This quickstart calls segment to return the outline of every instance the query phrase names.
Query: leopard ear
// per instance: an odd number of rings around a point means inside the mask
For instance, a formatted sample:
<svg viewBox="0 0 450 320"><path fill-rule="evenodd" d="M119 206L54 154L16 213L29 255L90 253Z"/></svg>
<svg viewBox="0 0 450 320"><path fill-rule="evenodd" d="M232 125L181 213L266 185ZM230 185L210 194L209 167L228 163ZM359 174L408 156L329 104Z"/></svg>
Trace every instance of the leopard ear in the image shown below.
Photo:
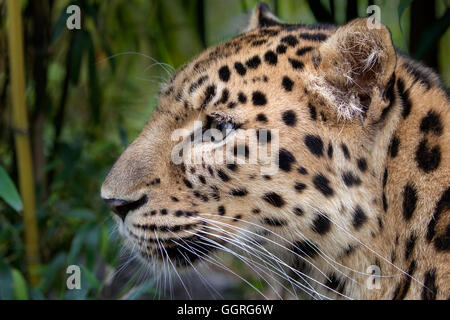
<svg viewBox="0 0 450 320"><path fill-rule="evenodd" d="M333 103L338 109L339 116L350 119L356 114L365 112L368 108L371 100L374 96L382 97L390 94L395 79L394 74L396 63L396 55L389 30L379 22L374 26L370 19L362 18L353 21L341 27L320 46L318 55L313 58L313 63L323 81L319 86L326 95L334 99Z"/></svg>
<svg viewBox="0 0 450 320"><path fill-rule="evenodd" d="M280 20L272 13L266 3L262 2L258 2L256 9L254 11L249 24L247 28L247 32L248 31L264 27L267 27L281 24Z"/></svg>

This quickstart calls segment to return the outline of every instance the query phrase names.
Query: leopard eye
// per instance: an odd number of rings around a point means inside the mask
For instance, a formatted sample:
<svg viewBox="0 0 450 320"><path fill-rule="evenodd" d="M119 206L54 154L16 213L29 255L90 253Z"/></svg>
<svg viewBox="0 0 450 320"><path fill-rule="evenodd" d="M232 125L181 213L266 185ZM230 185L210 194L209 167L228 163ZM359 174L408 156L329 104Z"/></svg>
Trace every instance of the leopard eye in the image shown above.
<svg viewBox="0 0 450 320"><path fill-rule="evenodd" d="M224 121L220 121L212 120L208 129L214 129L220 132L219 138L215 135L211 135L210 141L214 142L218 142L222 141L235 129L235 125L233 123Z"/></svg>

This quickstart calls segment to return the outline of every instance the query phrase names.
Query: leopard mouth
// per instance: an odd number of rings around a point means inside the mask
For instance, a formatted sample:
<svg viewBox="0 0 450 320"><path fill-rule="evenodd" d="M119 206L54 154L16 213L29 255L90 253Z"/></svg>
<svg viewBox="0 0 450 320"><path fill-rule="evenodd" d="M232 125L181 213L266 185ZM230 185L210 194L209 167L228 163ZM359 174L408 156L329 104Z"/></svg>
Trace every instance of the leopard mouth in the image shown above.
<svg viewBox="0 0 450 320"><path fill-rule="evenodd" d="M140 230L151 231L154 236L142 236L138 235L128 227L126 229L133 242L137 245L139 256L146 262L152 264L156 262L163 263L167 263L169 259L178 268L189 267L201 261L208 261L208 257L221 246L225 245L225 241L211 235L201 234L207 222L203 222L176 226L172 226L140 225ZM188 235L182 236L174 233L178 231L189 231ZM170 235L162 238L157 235L156 231Z"/></svg>

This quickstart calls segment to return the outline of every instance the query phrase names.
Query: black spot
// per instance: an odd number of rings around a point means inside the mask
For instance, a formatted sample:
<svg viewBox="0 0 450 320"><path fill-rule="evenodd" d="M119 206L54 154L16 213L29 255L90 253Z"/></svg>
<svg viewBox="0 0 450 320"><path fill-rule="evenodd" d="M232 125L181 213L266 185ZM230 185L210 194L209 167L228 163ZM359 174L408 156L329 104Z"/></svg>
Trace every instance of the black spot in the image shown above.
<svg viewBox="0 0 450 320"><path fill-rule="evenodd" d="M357 164L358 168L362 171L360 172L365 172L367 169L367 162L365 158L361 158L357 160Z"/></svg>
<svg viewBox="0 0 450 320"><path fill-rule="evenodd" d="M352 223L355 229L358 230L367 220L368 219L367 216L360 206L357 206L353 214L353 219Z"/></svg>
<svg viewBox="0 0 450 320"><path fill-rule="evenodd" d="M229 66L223 66L219 69L218 74L219 72L219 77L222 81L227 82L229 81L230 77L230 71L228 67Z"/></svg>
<svg viewBox="0 0 450 320"><path fill-rule="evenodd" d="M317 121L317 112L315 106L313 106L313 105L309 103L308 106L311 119L315 121L316 119Z"/></svg>
<svg viewBox="0 0 450 320"><path fill-rule="evenodd" d="M296 160L294 156L288 151L284 149L281 149L279 153L279 165L280 169L286 172L288 172L291 170L291 166Z"/></svg>
<svg viewBox="0 0 450 320"><path fill-rule="evenodd" d="M249 192L245 189L243 188L239 188L237 189L232 189L229 193L230 195L238 197L243 197L247 195L248 193Z"/></svg>
<svg viewBox="0 0 450 320"><path fill-rule="evenodd" d="M392 158L395 158L398 154L399 147L400 141L396 136L394 136L391 142L389 149L390 154Z"/></svg>
<svg viewBox="0 0 450 320"><path fill-rule="evenodd" d="M278 60L277 55L272 51L270 50L266 52L264 56L264 61L270 65L276 65Z"/></svg>
<svg viewBox="0 0 450 320"><path fill-rule="evenodd" d="M267 102L266 96L261 92L259 91L254 91L252 95L252 101L255 106L264 106Z"/></svg>
<svg viewBox="0 0 450 320"><path fill-rule="evenodd" d="M409 89L405 91L405 86L403 81L400 77L397 82L398 89L400 96L401 99L403 103L403 106L402 115L405 120L409 115L411 111L412 105L409 94Z"/></svg>
<svg viewBox="0 0 450 320"><path fill-rule="evenodd" d="M434 246L437 251L450 251L450 223L448 226L447 224L446 232L443 234L435 238L434 242Z"/></svg>
<svg viewBox="0 0 450 320"><path fill-rule="evenodd" d="M252 213L254 214L258 214L261 213L261 210L257 208L253 208L255 209L252 209Z"/></svg>
<svg viewBox="0 0 450 320"><path fill-rule="evenodd" d="M161 209L160 212L161 215L167 215L168 212L167 209Z"/></svg>
<svg viewBox="0 0 450 320"><path fill-rule="evenodd" d="M246 66L251 69L256 69L261 63L261 59L257 55L253 57L246 61Z"/></svg>
<svg viewBox="0 0 450 320"><path fill-rule="evenodd" d="M359 186L361 183L361 179L357 176L355 175L351 172L347 171L342 174L342 178L346 186L350 187L355 186Z"/></svg>
<svg viewBox="0 0 450 320"><path fill-rule="evenodd" d="M409 238L406 240L405 247L405 260L408 260L414 248L417 238L415 234L411 234Z"/></svg>
<svg viewBox="0 0 450 320"><path fill-rule="evenodd" d="M226 165L228 169L232 171L236 171L237 169L237 165L235 164L228 164Z"/></svg>
<svg viewBox="0 0 450 320"><path fill-rule="evenodd" d="M433 240L435 233L436 235L436 229L435 231L436 224L440 217L443 212L447 210L450 210L450 187L449 187L443 192L441 197L437 203L430 221L428 224L427 231L427 240L429 241Z"/></svg>
<svg viewBox="0 0 450 320"><path fill-rule="evenodd" d="M307 169L303 167L299 167L298 170L299 173L303 175L307 175L308 173Z"/></svg>
<svg viewBox="0 0 450 320"><path fill-rule="evenodd" d="M418 167L424 171L424 172L428 173L437 169L440 163L441 159L441 153L439 145L430 148L427 144L429 143L425 137L420 143L416 151L416 155L415 159L418 163Z"/></svg>
<svg viewBox="0 0 450 320"><path fill-rule="evenodd" d="M443 129L443 128L440 117L437 113L431 110L427 112L427 114L422 120L420 126L420 130L424 133L432 132L436 135L438 136L442 135Z"/></svg>
<svg viewBox="0 0 450 320"><path fill-rule="evenodd" d="M245 104L247 101L247 97L244 93L240 92L238 94L238 101L243 104Z"/></svg>
<svg viewBox="0 0 450 320"><path fill-rule="evenodd" d="M324 284L327 288L329 290L336 291L341 284L340 280L338 279L334 273L331 273L333 274L328 275L326 280ZM339 291L341 291L340 289Z"/></svg>
<svg viewBox="0 0 450 320"><path fill-rule="evenodd" d="M232 101L226 106L230 109L232 109L237 106L237 103Z"/></svg>
<svg viewBox="0 0 450 320"><path fill-rule="evenodd" d="M282 85L285 90L289 92L292 91L292 90L294 83L289 77L285 76L284 76L282 80Z"/></svg>
<svg viewBox="0 0 450 320"><path fill-rule="evenodd" d="M264 129L259 129L256 131L258 142L261 144L266 144L266 143L271 141L271 134L270 130Z"/></svg>
<svg viewBox="0 0 450 320"><path fill-rule="evenodd" d="M377 220L380 231L383 229L383 221L381 217L377 217Z"/></svg>
<svg viewBox="0 0 450 320"><path fill-rule="evenodd" d="M421 71L418 65L411 61L404 62L404 66L410 75L411 75L415 78L415 82L419 82L425 86L428 91L431 87L431 82L427 74L422 70Z"/></svg>
<svg viewBox="0 0 450 320"><path fill-rule="evenodd" d="M281 227L287 225L287 221L285 220L275 218L271 217L273 218L263 218L261 221L263 224L275 227Z"/></svg>
<svg viewBox="0 0 450 320"><path fill-rule="evenodd" d="M350 158L350 153L348 148L346 144L344 143L342 143L341 146L342 151L343 151L344 156L348 161Z"/></svg>
<svg viewBox="0 0 450 320"><path fill-rule="evenodd" d="M218 169L217 174L222 181L227 182L231 179L230 178L226 173L221 170L219 170Z"/></svg>
<svg viewBox="0 0 450 320"><path fill-rule="evenodd" d="M282 118L283 122L287 125L292 127L293 125L294 127L297 121L297 117L295 112L291 110L289 110L284 112L283 111Z"/></svg>
<svg viewBox="0 0 450 320"><path fill-rule="evenodd" d="M183 181L188 188L192 188L192 184L189 180L185 179L183 179Z"/></svg>
<svg viewBox="0 0 450 320"><path fill-rule="evenodd" d="M287 36L282 38L281 41L292 47L295 47L298 43L298 41L295 36L291 35L289 35Z"/></svg>
<svg viewBox="0 0 450 320"><path fill-rule="evenodd" d="M212 86L208 86L205 91L205 97L201 105L201 108L203 108L205 107L209 104L216 94L216 86L214 85L210 85Z"/></svg>
<svg viewBox="0 0 450 320"><path fill-rule="evenodd" d="M306 241L298 241L294 242L291 250L298 255L302 257L307 257L312 258L317 255L319 251L317 245L312 242L308 240L304 240Z"/></svg>
<svg viewBox="0 0 450 320"><path fill-rule="evenodd" d="M299 207L294 207L293 209L293 213L298 216L302 216L304 215L304 211Z"/></svg>
<svg viewBox="0 0 450 320"><path fill-rule="evenodd" d="M222 205L218 207L218 211L219 215L223 216L224 214L225 216L226 211L224 206Z"/></svg>
<svg viewBox="0 0 450 320"><path fill-rule="evenodd" d="M268 121L268 120L265 114L261 113L259 113L256 118L256 120L260 122L267 123Z"/></svg>
<svg viewBox="0 0 450 320"><path fill-rule="evenodd" d="M257 47L262 45L268 42L268 40L266 39L260 39L262 40L257 40L252 42L251 44L253 47Z"/></svg>
<svg viewBox="0 0 450 320"><path fill-rule="evenodd" d="M302 56L309 52L313 50L313 48L308 46L309 47L304 47L297 50L296 53L297 56Z"/></svg>
<svg viewBox="0 0 450 320"><path fill-rule="evenodd" d="M224 89L222 92L222 95L219 101L219 103L225 104L228 100L229 96L229 91L228 89Z"/></svg>
<svg viewBox="0 0 450 320"><path fill-rule="evenodd" d="M382 197L383 209L386 213L387 212L388 206L386 196L384 192L383 191Z"/></svg>
<svg viewBox="0 0 450 320"><path fill-rule="evenodd" d="M302 70L304 67L304 63L299 60L290 58L288 60L293 68L294 69L298 70Z"/></svg>
<svg viewBox="0 0 450 320"><path fill-rule="evenodd" d="M211 166L208 166L208 171L210 175L214 177L214 172Z"/></svg>
<svg viewBox="0 0 450 320"><path fill-rule="evenodd" d="M331 189L329 185L330 181L324 176L321 174L317 174L319 175L314 176L313 181L314 185L316 188L318 190L324 195L327 197L332 196L334 193L333 189Z"/></svg>
<svg viewBox="0 0 450 320"><path fill-rule="evenodd" d="M302 33L299 35L301 39L302 39L310 41L321 42L327 39L327 35L322 33Z"/></svg>
<svg viewBox="0 0 450 320"><path fill-rule="evenodd" d="M200 181L202 184L206 184L206 180L204 176L200 175L198 177Z"/></svg>
<svg viewBox="0 0 450 320"><path fill-rule="evenodd" d="M294 187L295 187L295 190L300 193L304 190L305 190L307 186L305 185L307 184L299 183L297 182Z"/></svg>
<svg viewBox="0 0 450 320"><path fill-rule="evenodd" d="M424 285L422 288L421 299L424 300L435 300L436 298L437 293L438 289L436 285L436 269L432 268L425 273L424 278Z"/></svg>
<svg viewBox="0 0 450 320"><path fill-rule="evenodd" d="M272 193L267 193L261 198L270 204L274 206L279 208L284 206L285 204L285 202L281 196L274 192L270 192Z"/></svg>
<svg viewBox="0 0 450 320"><path fill-rule="evenodd" d="M331 141L328 146L327 153L328 156L331 160L333 156L333 147Z"/></svg>
<svg viewBox="0 0 450 320"><path fill-rule="evenodd" d="M416 267L416 263L414 259L410 265L407 272L408 276L405 276L405 279L399 284L395 290L393 300L403 300L406 296L410 287L411 279Z"/></svg>
<svg viewBox="0 0 450 320"><path fill-rule="evenodd" d="M176 197L172 196L171 199L173 202L179 202L179 199Z"/></svg>
<svg viewBox="0 0 450 320"><path fill-rule="evenodd" d="M233 217L233 221L238 221L242 219L242 215L238 214Z"/></svg>
<svg viewBox="0 0 450 320"><path fill-rule="evenodd" d="M322 235L328 232L331 228L331 223L327 215L322 213L317 212L317 217L314 219L313 224L313 231L317 233Z"/></svg>
<svg viewBox="0 0 450 320"><path fill-rule="evenodd" d="M318 157L321 157L323 154L323 143L322 139L318 136L311 135L307 135L304 139L305 144L312 154L313 154Z"/></svg>
<svg viewBox="0 0 450 320"><path fill-rule="evenodd" d="M385 168L383 176L383 188L386 186L387 182L388 175L388 171L387 168Z"/></svg>
<svg viewBox="0 0 450 320"><path fill-rule="evenodd" d="M417 197L417 191L415 187L408 183L405 187L403 193L403 215L406 221L410 220L416 208L418 198Z"/></svg>
<svg viewBox="0 0 450 320"><path fill-rule="evenodd" d="M236 71L239 75L244 76L246 74L246 70L245 66L241 63L240 62L236 62L234 65Z"/></svg>
<svg viewBox="0 0 450 320"><path fill-rule="evenodd" d="M276 50L277 54L284 54L286 52L287 48L285 45L280 44L280 45L277 46Z"/></svg>

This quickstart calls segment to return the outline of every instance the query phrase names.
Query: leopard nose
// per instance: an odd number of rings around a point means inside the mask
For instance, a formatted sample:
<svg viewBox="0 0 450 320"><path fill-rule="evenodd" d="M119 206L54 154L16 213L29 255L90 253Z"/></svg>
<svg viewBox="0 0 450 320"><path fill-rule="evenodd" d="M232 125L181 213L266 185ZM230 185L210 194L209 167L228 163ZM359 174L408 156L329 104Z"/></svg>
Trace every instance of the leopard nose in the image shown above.
<svg viewBox="0 0 450 320"><path fill-rule="evenodd" d="M111 210L124 221L129 212L136 210L141 207L147 203L148 199L146 195L144 195L139 199L135 201L124 200L122 199L103 199Z"/></svg>

